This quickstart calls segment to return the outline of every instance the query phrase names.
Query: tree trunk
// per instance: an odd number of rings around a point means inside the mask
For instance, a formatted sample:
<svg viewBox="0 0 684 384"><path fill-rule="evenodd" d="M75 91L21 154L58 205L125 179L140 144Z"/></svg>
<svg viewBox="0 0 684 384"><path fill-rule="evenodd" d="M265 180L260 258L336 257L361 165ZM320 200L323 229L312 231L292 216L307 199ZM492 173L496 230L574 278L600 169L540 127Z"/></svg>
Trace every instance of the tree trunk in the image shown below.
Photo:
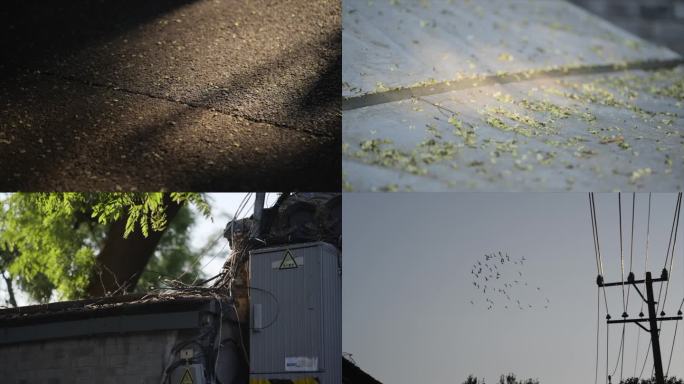
<svg viewBox="0 0 684 384"><path fill-rule="evenodd" d="M162 236L181 207L182 206L172 201L166 196L165 200L166 208L165 212L167 220L167 225L163 231L150 231L148 237L144 237L140 230L135 230L127 238L123 238L127 216L123 217L110 225L103 248L96 258L96 264L93 270L87 291L88 297L99 297L114 294L122 294L132 291L135 287L146 266L153 254Z"/></svg>
<svg viewBox="0 0 684 384"><path fill-rule="evenodd" d="M15 298L12 280L12 276L8 274L6 277L4 271L2 271L1 274L6 284L7 289L9 297L9 302L11 306L15 308L18 306Z"/></svg>

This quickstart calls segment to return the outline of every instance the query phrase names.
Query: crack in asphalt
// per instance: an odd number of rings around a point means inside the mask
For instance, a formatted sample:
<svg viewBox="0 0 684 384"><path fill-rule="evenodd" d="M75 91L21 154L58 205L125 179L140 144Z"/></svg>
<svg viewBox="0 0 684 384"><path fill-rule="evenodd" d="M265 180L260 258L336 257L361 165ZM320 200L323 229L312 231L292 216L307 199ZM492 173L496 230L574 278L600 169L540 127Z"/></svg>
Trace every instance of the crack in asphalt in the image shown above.
<svg viewBox="0 0 684 384"><path fill-rule="evenodd" d="M684 64L684 58L665 60L650 60L598 65L594 65L521 71L503 74L485 76L480 78L443 81L430 84L402 87L386 91L342 98L342 111L351 110L381 104L444 93L452 91L497 84L505 84L545 78L556 78L584 74L588 75L606 73L613 73L631 70L653 70L673 68Z"/></svg>
<svg viewBox="0 0 684 384"><path fill-rule="evenodd" d="M202 103L182 100L169 97L161 96L157 94L132 90L111 84L101 83L81 79L72 75L64 75L49 71L38 70L32 72L42 76L48 76L67 81L95 88L101 88L133 95L143 96L157 100L161 100L193 108L202 109L220 114L229 117L243 119L253 123L267 124L274 127L288 130L303 134L307 134L316 138L323 139L334 139L333 135L312 130L305 128L297 128L284 124L263 119L255 118L247 115L233 114L208 106Z"/></svg>

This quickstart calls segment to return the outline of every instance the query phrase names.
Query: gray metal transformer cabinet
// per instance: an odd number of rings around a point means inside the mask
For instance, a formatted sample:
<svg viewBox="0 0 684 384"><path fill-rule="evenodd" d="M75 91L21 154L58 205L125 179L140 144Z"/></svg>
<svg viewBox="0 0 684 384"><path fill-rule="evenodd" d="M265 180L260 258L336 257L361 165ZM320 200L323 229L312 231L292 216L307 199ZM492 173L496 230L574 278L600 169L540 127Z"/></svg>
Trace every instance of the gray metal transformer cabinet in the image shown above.
<svg viewBox="0 0 684 384"><path fill-rule="evenodd" d="M328 243L316 242L275 247L252 251L250 256L250 300L251 304L250 325L250 381L283 379L296 381L308 379L315 379L322 384L340 384L342 380L341 308L341 257L338 249Z"/></svg>

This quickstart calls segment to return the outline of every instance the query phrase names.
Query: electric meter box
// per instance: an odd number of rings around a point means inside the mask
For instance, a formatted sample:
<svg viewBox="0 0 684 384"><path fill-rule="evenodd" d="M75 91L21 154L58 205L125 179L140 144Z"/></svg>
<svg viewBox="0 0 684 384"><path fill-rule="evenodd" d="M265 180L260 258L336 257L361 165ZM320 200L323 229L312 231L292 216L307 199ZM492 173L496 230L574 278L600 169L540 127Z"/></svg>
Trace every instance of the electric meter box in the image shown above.
<svg viewBox="0 0 684 384"><path fill-rule="evenodd" d="M183 365L179 366L172 372L170 384L206 384L203 366L200 364L190 364L188 365Z"/></svg>
<svg viewBox="0 0 684 384"><path fill-rule="evenodd" d="M265 379L274 380L280 379L289 380L311 378L322 384L340 384L342 380L341 305L341 256L337 248L327 243L315 242L254 250L250 254L250 379L255 380Z"/></svg>

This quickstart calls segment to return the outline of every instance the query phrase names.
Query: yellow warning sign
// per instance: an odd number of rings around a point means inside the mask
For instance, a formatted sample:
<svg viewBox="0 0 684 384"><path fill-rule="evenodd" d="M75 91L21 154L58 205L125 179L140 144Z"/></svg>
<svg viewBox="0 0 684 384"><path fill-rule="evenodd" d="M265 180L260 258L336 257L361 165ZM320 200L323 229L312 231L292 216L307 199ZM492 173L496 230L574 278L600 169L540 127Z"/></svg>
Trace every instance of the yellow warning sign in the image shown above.
<svg viewBox="0 0 684 384"><path fill-rule="evenodd" d="M290 250L286 250L285 254L279 266L279 269L291 269L296 268L298 267L297 263Z"/></svg>
<svg viewBox="0 0 684 384"><path fill-rule="evenodd" d="M181 379L180 384L193 384L194 382L192 378L192 376L189 369L187 367Z"/></svg>

